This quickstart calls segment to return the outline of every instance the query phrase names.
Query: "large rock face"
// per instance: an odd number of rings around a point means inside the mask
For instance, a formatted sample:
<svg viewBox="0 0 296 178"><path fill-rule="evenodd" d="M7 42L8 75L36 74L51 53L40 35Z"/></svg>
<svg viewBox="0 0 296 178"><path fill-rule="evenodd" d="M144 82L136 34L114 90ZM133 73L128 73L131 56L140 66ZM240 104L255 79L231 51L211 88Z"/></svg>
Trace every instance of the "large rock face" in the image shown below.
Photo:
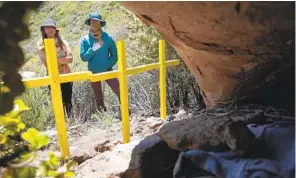
<svg viewBox="0 0 296 178"><path fill-rule="evenodd" d="M288 107L294 110L295 74L294 48L295 42L295 2L129 2L119 2L125 7L135 13L143 22L156 28L161 34L179 53L190 70L195 76L197 82L203 93L204 100L208 106L212 106L229 101L241 99L250 103L273 104L279 107Z"/></svg>

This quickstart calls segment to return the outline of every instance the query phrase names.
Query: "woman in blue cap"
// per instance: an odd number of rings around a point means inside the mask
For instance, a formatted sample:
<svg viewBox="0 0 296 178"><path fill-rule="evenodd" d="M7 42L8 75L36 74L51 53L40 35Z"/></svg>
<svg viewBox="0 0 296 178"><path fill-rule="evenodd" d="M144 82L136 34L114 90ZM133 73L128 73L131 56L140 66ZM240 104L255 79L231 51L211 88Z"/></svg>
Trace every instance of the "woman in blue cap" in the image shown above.
<svg viewBox="0 0 296 178"><path fill-rule="evenodd" d="M88 69L93 73L99 73L103 72L112 71L112 67L116 64L118 59L117 56L117 50L115 42L106 32L102 31L102 27L106 26L106 21L103 20L100 14L96 13L91 13L85 21L85 24L91 26L88 34L82 38L80 48L80 56L83 62L88 62ZM91 84L95 97L97 105L98 110L101 111L103 110L106 111L106 108L104 104L101 83L100 81L96 82L91 82ZM118 80L115 78L113 79L105 80L120 100L119 85Z"/></svg>

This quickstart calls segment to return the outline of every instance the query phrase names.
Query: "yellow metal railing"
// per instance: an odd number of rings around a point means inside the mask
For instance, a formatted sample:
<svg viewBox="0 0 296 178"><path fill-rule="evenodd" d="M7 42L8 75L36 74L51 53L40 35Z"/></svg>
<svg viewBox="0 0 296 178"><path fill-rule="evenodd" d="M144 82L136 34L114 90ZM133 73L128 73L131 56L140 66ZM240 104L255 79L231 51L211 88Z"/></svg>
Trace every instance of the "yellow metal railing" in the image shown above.
<svg viewBox="0 0 296 178"><path fill-rule="evenodd" d="M166 117L166 79L165 62L165 41L161 40L159 43L159 61L160 67L159 74L160 80L159 78L160 84L159 82L160 88L160 115L161 119L165 119Z"/></svg>
<svg viewBox="0 0 296 178"><path fill-rule="evenodd" d="M33 88L50 85L51 90L53 110L55 117L59 144L61 153L64 158L70 155L69 148L64 115L64 110L62 102L61 83L83 80L88 80L92 82L101 81L113 78L118 78L120 86L120 99L122 119L122 124L123 142L127 144L130 140L130 127L129 120L128 97L128 90L127 79L128 75L135 75L139 73L160 68L160 73L159 77L160 83L160 111L161 119L166 119L166 113L166 67L179 65L180 61L178 60L166 61L165 52L165 40L159 40L159 63L145 65L127 69L126 64L125 45L124 41L117 41L118 59L118 64L119 70L97 74L93 74L90 72L78 72L59 75L58 70L56 53L54 39L45 39L44 42L49 76L22 80L27 88Z"/></svg>

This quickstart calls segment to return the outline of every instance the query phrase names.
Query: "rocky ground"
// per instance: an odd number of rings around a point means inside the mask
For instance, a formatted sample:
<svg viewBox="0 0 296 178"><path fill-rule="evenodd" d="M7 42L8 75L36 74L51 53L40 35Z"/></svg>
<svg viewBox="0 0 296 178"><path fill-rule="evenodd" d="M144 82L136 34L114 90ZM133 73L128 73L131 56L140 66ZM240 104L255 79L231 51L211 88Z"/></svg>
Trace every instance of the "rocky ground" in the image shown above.
<svg viewBox="0 0 296 178"><path fill-rule="evenodd" d="M68 137L71 156L80 164L75 168L76 174L76 178L95 178L106 177L108 174L125 170L128 166L132 150L139 142L143 138L156 132L161 126L167 122L162 120L156 116L149 116L149 114L132 114L130 120L131 141L127 144L122 144L122 139L121 122L115 121L106 126L99 122L83 124L74 126L68 129ZM52 151L59 155L59 148L56 134L56 130L50 130L45 132L50 138L51 142L47 148L39 152L39 160L46 158L48 152ZM177 119L184 119L193 115L181 109L177 114L168 116L168 120Z"/></svg>
<svg viewBox="0 0 296 178"><path fill-rule="evenodd" d="M172 169L180 150L187 149L202 148L204 144L209 146L209 140L213 146L221 144L218 143L233 143L224 139L233 139L239 142L242 134L244 138L248 136L246 126L241 124L260 123L268 120L289 119L295 120L295 116L283 110L277 110L273 108L254 105L249 105L242 107L233 107L226 109L222 109L206 110L195 112L181 110L176 114L168 116L166 120L162 120L155 114L131 114L130 121L131 141L126 144L122 144L121 122L114 121L108 125L101 122L96 122L73 126L68 129L68 133L71 157L79 164L75 168L76 178L107 178L116 178L117 176L124 177L140 177L144 174L150 177L156 175L162 178L171 177ZM58 153L59 149L55 130L44 132L51 138L51 142L48 147L39 152L39 159L44 159L49 151L54 151ZM248 152L249 148L242 145L235 145L239 147L232 147L232 145L228 145L229 148ZM256 145L256 139L252 139ZM236 128L240 128L238 133ZM249 142L244 140L242 143ZM183 143L185 138L187 141Z"/></svg>

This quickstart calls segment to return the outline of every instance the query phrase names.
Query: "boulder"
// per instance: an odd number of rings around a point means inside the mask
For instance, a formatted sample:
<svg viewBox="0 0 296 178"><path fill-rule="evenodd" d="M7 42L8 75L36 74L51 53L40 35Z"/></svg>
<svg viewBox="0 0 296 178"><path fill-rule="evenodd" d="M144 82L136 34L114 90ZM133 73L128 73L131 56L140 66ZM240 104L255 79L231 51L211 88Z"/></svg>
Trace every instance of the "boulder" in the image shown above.
<svg viewBox="0 0 296 178"><path fill-rule="evenodd" d="M247 126L248 122L254 123L263 121L265 117L255 113L245 115L245 117L241 116L232 117L228 116L213 116L205 114L186 119L173 121L162 126L156 134L163 140L167 143L169 147L175 150L184 151L192 150L197 149L201 149L206 151L217 152L228 151L232 150L241 156L247 156L262 155L261 152L255 153L256 148L260 144L264 146L252 133Z"/></svg>
<svg viewBox="0 0 296 178"><path fill-rule="evenodd" d="M178 157L179 151L174 150L169 148L167 144L158 137L157 135L153 134L143 139L139 144L135 146L132 152L130 161L128 169L122 172L111 175L116 176L123 178L131 178L129 177L138 178L152 178L150 177L159 178L172 178L174 166L176 161Z"/></svg>
<svg viewBox="0 0 296 178"><path fill-rule="evenodd" d="M126 144L119 144L114 147L111 151L106 151L102 153L95 156L95 157L84 162L78 166L76 171L77 175L74 177L79 178L89 177L92 178L102 177L115 178L152 178L150 177L159 178L172 178L174 166L177 159L178 159L179 151L173 150L169 148L167 144L158 137L158 136L154 134L139 140L132 141Z"/></svg>
<svg viewBox="0 0 296 178"><path fill-rule="evenodd" d="M208 107L216 106L222 104L235 100L239 100L244 103L255 103L271 105L278 107L294 110L295 86L295 2L189 2L185 1L173 2L144 2L122 1L121 4L139 17L143 22L159 31L163 38L174 47L182 58L189 69L193 73L200 88L205 102Z"/></svg>

